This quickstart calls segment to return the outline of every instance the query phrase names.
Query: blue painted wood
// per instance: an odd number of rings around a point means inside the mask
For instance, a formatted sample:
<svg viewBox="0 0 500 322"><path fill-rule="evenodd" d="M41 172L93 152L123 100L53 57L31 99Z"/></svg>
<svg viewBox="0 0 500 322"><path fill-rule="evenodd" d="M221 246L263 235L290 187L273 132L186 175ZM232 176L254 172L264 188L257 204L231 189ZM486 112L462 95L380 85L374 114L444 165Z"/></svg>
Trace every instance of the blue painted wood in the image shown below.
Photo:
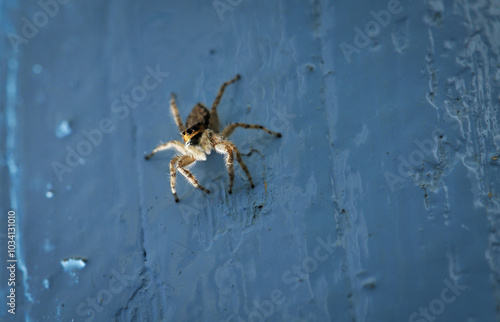
<svg viewBox="0 0 500 322"><path fill-rule="evenodd" d="M204 3L163 1L9 1L2 2L2 28L6 36L2 45L1 161L0 166L2 215L13 207L18 218L17 320L86 321L264 321L493 321L498 318L499 262L497 222L499 217L498 172L500 136L498 127L499 81L500 76L498 2L448 1L276 1L218 0ZM257 187L251 190L242 169L237 166L233 195L227 194L228 180L222 155L211 154L206 162L198 162L191 170L212 193L208 196L178 176L179 203L175 203L169 187L169 162L175 152L162 152L146 163L143 156L161 142L180 138L169 111L170 93L175 92L183 120L198 101L210 105L221 84L239 73L243 79L228 87L219 107L221 123L241 122L261 124L284 135L280 140L255 130L237 129L231 139L243 153L255 152L244 157ZM0 294L5 300L7 272L2 270ZM13 320L5 304L0 307L0 318Z"/></svg>

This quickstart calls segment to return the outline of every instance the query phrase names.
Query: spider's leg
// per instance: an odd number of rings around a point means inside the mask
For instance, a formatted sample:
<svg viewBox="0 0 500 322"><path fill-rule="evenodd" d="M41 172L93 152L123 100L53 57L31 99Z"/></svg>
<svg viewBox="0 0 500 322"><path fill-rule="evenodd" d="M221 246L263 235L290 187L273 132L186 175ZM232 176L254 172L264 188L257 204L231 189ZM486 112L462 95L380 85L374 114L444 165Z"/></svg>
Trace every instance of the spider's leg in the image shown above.
<svg viewBox="0 0 500 322"><path fill-rule="evenodd" d="M214 132L219 133L220 129L218 116L217 111L217 107L219 104L226 87L231 84L235 82L241 78L239 74L238 74L232 79L222 84L216 97L212 105L210 113L210 127Z"/></svg>
<svg viewBox="0 0 500 322"><path fill-rule="evenodd" d="M170 163L170 177L171 175L170 182L171 189L173 196L174 194L175 202L177 202L179 201L178 197L176 193L176 166L178 162L183 156L177 156L172 159Z"/></svg>
<svg viewBox="0 0 500 322"><path fill-rule="evenodd" d="M170 106L171 112L177 125L179 129L180 134L181 133L186 130L186 129L182 121L179 113L178 108L176 104L175 94L172 93L171 95Z"/></svg>
<svg viewBox="0 0 500 322"><path fill-rule="evenodd" d="M238 149L233 144L233 149L236 155L236 159L239 164L245 173L250 183L252 189L255 187L252 180L250 173L246 165L243 161L241 157L241 155Z"/></svg>
<svg viewBox="0 0 500 322"><path fill-rule="evenodd" d="M239 164L245 173L250 183L252 189L253 188L255 187L249 171L246 165L243 161L241 157L241 155L239 151L235 145L231 142L226 140L225 141L221 141L226 145L229 146L232 151L236 154L236 159Z"/></svg>
<svg viewBox="0 0 500 322"><path fill-rule="evenodd" d="M159 145L149 154L145 156L145 159L148 160L157 153L161 151L173 148L182 154L186 154L187 152L184 146L181 142L173 140L163 144Z"/></svg>
<svg viewBox="0 0 500 322"><path fill-rule="evenodd" d="M176 165L177 169L188 181L191 184L195 187L207 193L210 193L210 191L201 185L195 177L189 170L188 170L184 168L188 166L196 161L196 159L190 156L182 156L178 163Z"/></svg>
<svg viewBox="0 0 500 322"><path fill-rule="evenodd" d="M276 132L271 131L264 127L260 125L255 124L237 123L233 123L229 125L223 130L222 135L223 138L227 138L233 133L236 128L241 127L247 129L260 129L268 133L277 137L281 137L281 134Z"/></svg>
<svg viewBox="0 0 500 322"><path fill-rule="evenodd" d="M232 195L232 189L234 181L234 159L233 150L231 144L227 141L219 141L215 146L216 151L225 155L226 157L225 162L226 160L226 167L228 172L229 178L229 186L228 193Z"/></svg>

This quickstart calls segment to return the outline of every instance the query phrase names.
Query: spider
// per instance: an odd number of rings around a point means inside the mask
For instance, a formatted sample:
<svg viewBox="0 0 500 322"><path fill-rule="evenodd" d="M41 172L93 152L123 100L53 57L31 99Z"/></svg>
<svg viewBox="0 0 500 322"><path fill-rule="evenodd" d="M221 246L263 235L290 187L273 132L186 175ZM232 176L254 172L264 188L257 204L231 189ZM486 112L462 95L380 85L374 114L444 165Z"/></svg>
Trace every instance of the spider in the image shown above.
<svg viewBox="0 0 500 322"><path fill-rule="evenodd" d="M194 106L186 121L186 125L183 124L176 104L175 94L171 94L170 107L172 115L183 139L184 143L174 140L168 142L157 146L151 153L144 157L147 161L157 153L169 149L174 149L180 153L171 160L170 165L170 186L176 202L180 201L176 192L176 179L177 171L184 176L191 185L207 193L211 192L201 185L195 177L186 167L194 165L196 161L205 161L208 155L212 150L225 155L225 162L229 177L229 186L228 193L232 195L232 190L234 179L234 156L246 175L250 184L251 188L255 188L249 171L242 159L239 151L234 144L226 139L233 133L236 128L241 127L247 129L259 129L277 137L281 137L280 133L271 131L261 125L240 123L231 123L221 133L219 130L219 120L217 112L217 107L219 104L226 87L240 79L240 75L236 75L236 77L222 84L212 105L210 112L204 104L200 103Z"/></svg>

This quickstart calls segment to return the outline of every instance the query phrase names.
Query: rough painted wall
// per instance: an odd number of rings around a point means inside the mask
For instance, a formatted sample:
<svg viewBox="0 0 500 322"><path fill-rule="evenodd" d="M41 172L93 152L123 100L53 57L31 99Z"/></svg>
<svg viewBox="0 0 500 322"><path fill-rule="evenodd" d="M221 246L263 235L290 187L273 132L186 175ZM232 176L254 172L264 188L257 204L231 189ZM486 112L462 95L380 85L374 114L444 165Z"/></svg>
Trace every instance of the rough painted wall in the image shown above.
<svg viewBox="0 0 500 322"><path fill-rule="evenodd" d="M7 266L7 211L16 211L16 316L9 314L7 304L0 305L0 319L10 321L420 321L496 321L500 291L499 174L500 132L498 126L500 91L500 1L384 0L370 1L280 0L153 1L4 0L0 9L3 40L1 50L0 168L1 264ZM233 122L257 123L284 134L280 140L258 130L237 130L231 139L239 147L251 173L256 186L251 190L243 170L237 165L233 195L227 194L228 180L223 157L214 153L191 169L212 194L207 195L178 176L179 203L175 203L169 187L169 163L175 152L162 152L146 163L143 156L161 142L180 138L169 111L169 93L175 92L183 120L198 101L210 105L222 83L241 73L243 79L228 87L218 110L223 125ZM9 271L0 269L0 297L7 302Z"/></svg>

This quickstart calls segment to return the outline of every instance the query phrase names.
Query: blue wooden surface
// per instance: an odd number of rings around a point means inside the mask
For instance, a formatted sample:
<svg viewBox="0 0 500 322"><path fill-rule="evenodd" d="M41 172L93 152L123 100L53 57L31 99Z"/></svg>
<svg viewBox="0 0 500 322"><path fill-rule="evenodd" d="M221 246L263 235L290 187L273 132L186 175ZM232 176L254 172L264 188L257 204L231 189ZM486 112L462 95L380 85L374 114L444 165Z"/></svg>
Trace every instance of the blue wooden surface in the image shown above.
<svg viewBox="0 0 500 322"><path fill-rule="evenodd" d="M14 318L1 304L0 319L21 321L434 321L496 321L499 316L497 310L500 293L498 159L499 150L500 14L499 1L265 1L261 0L173 1L5 1L1 4L2 46L0 132L1 223L2 265L7 261L7 210L14 209L17 215L17 313ZM170 93L175 91L183 120L198 101L210 105L221 83L241 73L242 79L227 89L218 111L223 125L233 122L257 123L284 134L280 140L259 131L237 129L231 140L244 152L257 151L244 158L254 178L256 189L250 189L244 173L237 165L233 195L227 194L228 180L222 156L214 154L191 168L199 180L213 192L208 196L178 176L179 203L175 203L169 188L169 162L174 152L164 152L146 163L143 156L159 143L180 138L168 108ZM8 271L0 270L0 296L6 299ZM69 258L83 265L71 268Z"/></svg>

